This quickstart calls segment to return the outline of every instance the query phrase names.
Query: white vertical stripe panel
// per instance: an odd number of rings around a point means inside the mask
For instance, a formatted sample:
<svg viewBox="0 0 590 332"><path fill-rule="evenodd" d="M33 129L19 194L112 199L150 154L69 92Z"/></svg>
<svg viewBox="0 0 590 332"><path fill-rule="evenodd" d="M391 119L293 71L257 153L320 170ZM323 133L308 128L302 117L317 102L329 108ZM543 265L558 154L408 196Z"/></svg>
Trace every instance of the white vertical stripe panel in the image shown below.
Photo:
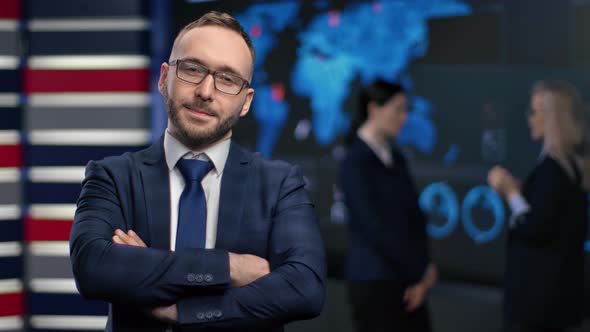
<svg viewBox="0 0 590 332"><path fill-rule="evenodd" d="M29 285L32 291L38 293L57 293L78 294L78 291L76 287L75 280L71 278L32 278Z"/></svg>
<svg viewBox="0 0 590 332"><path fill-rule="evenodd" d="M76 208L76 204L32 204L29 209L29 215L34 219L61 220L73 220Z"/></svg>
<svg viewBox="0 0 590 332"><path fill-rule="evenodd" d="M3 204L1 205L0 206L0 220L10 220L19 219L21 216L21 210L19 206L15 204Z"/></svg>
<svg viewBox="0 0 590 332"><path fill-rule="evenodd" d="M63 167L31 167L29 170L29 178L32 182L71 183L80 183L84 179L85 173L85 167L71 166L65 166Z"/></svg>
<svg viewBox="0 0 590 332"><path fill-rule="evenodd" d="M0 106L3 107L15 107L19 105L19 94L15 93L0 93Z"/></svg>
<svg viewBox="0 0 590 332"><path fill-rule="evenodd" d="M23 291L23 284L21 280L19 279L7 279L1 280L0 278L0 294L19 293Z"/></svg>
<svg viewBox="0 0 590 332"><path fill-rule="evenodd" d="M3 317L0 317L0 331L5 330L15 330L22 329L24 326L24 322L22 317L20 316L7 316Z"/></svg>
<svg viewBox="0 0 590 332"><path fill-rule="evenodd" d="M11 183L15 182L19 182L21 178L21 174L19 169L14 167L7 167L5 168L0 168L0 183L5 182Z"/></svg>
<svg viewBox="0 0 590 332"><path fill-rule="evenodd" d="M150 105L150 97L149 93L133 92L108 93L100 92L94 93L36 93L28 95L28 104L32 106L41 107L52 107L56 106L61 107L97 106L112 107L124 107L129 106L144 107Z"/></svg>
<svg viewBox="0 0 590 332"><path fill-rule="evenodd" d="M29 21L28 28L32 31L139 31L148 29L150 25L148 20L137 18L109 19L79 19L58 18L54 19L36 19Z"/></svg>
<svg viewBox="0 0 590 332"><path fill-rule="evenodd" d="M107 129L94 129L90 130L32 130L29 134L29 143L36 145L76 145L93 146L97 145L101 146L106 145L112 146L139 145L146 145L149 141L150 135L148 130L134 129L117 129L113 130Z"/></svg>
<svg viewBox="0 0 590 332"><path fill-rule="evenodd" d="M20 143L20 135L19 131L15 130L0 130L0 145L15 145Z"/></svg>
<svg viewBox="0 0 590 332"><path fill-rule="evenodd" d="M31 69L50 69L83 70L116 69L140 69L149 68L150 60L148 56L135 55L68 55L64 56L30 56L27 63Z"/></svg>
<svg viewBox="0 0 590 332"><path fill-rule="evenodd" d="M18 21L16 20L4 19L0 19L0 31L16 31L18 27Z"/></svg>
<svg viewBox="0 0 590 332"><path fill-rule="evenodd" d="M10 69L8 70L17 69L19 66L20 62L20 58L16 56L0 56L0 69Z"/></svg>
<svg viewBox="0 0 590 332"><path fill-rule="evenodd" d="M56 256L69 257L69 241L32 241L29 246L29 251L31 255L38 256Z"/></svg>
<svg viewBox="0 0 590 332"><path fill-rule="evenodd" d="M12 242L0 242L0 257L14 257L19 256L21 255L23 250L21 242L16 242L10 241Z"/></svg>
<svg viewBox="0 0 590 332"><path fill-rule="evenodd" d="M102 330L106 327L107 317L105 316L74 316L42 315L32 315L30 321L32 327L38 329L84 330Z"/></svg>

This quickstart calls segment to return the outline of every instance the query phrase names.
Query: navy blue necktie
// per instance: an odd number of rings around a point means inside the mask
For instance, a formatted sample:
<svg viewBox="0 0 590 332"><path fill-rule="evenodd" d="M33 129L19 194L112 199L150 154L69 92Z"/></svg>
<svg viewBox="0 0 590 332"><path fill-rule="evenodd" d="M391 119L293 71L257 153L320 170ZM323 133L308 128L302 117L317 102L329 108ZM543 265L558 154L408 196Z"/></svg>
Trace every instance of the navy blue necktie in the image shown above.
<svg viewBox="0 0 590 332"><path fill-rule="evenodd" d="M176 238L176 250L191 248L205 248L207 211L205 195L201 183L206 174L213 168L212 162L190 159L180 159L176 165L185 179L185 187L179 200L178 224Z"/></svg>

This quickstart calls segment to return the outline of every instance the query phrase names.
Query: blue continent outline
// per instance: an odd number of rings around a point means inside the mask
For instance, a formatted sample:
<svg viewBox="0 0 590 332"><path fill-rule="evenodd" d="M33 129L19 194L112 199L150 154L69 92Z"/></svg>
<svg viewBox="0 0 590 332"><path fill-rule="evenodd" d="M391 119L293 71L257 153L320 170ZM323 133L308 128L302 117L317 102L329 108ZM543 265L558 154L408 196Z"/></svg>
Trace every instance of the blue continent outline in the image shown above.
<svg viewBox="0 0 590 332"><path fill-rule="evenodd" d="M314 18L307 28L299 34L300 47L298 51L298 59L292 75L291 84L295 94L309 98L312 110L312 127L317 142L321 145L331 144L337 136L346 132L349 128L349 116L342 110L342 105L348 93L350 84L358 75L364 84L378 78L390 81L400 77L411 61L425 55L428 45L427 18L466 15L470 13L470 7L466 4L452 0L390 0L377 2L355 4L346 8L341 12L325 12ZM430 103L419 98L414 98L413 107L418 111L410 114L407 129L401 134L403 144L413 145L419 150L426 153L432 152L436 141L436 129L430 120ZM383 45L391 45L390 49Z"/></svg>
<svg viewBox="0 0 590 332"><path fill-rule="evenodd" d="M270 157L289 114L289 105L285 100L277 96L277 92L273 93L273 88L267 80L268 75L264 71L263 66L268 55L275 46L278 36L289 25L297 23L297 15L300 4L296 1L284 1L275 3L264 3L252 5L243 12L236 15L237 19L248 33L256 50L256 56L252 86L256 92L252 107L254 116L259 126L256 149L266 157Z"/></svg>

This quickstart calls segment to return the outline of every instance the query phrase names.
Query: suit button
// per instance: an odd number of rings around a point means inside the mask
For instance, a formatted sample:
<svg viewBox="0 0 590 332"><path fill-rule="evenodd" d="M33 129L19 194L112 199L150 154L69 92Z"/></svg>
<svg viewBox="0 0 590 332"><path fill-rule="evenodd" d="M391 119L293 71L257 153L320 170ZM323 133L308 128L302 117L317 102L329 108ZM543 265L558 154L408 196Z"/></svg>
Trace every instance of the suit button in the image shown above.
<svg viewBox="0 0 590 332"><path fill-rule="evenodd" d="M203 276L202 274L199 274L195 275L195 281L199 283L201 283L203 280Z"/></svg>
<svg viewBox="0 0 590 332"><path fill-rule="evenodd" d="M197 319L202 320L205 318L205 314L202 312L198 312L196 315Z"/></svg>
<svg viewBox="0 0 590 332"><path fill-rule="evenodd" d="M194 282L195 280L195 274L191 273L190 272L187 276L187 280L190 282Z"/></svg>
<svg viewBox="0 0 590 332"><path fill-rule="evenodd" d="M207 282L211 282L213 280L213 276L210 274L205 274L204 276L204 280Z"/></svg>
<svg viewBox="0 0 590 332"><path fill-rule="evenodd" d="M205 314L205 315L207 319L209 319L213 318L214 314L213 316L213 312L209 311Z"/></svg>
<svg viewBox="0 0 590 332"><path fill-rule="evenodd" d="M214 316L218 318L222 316L222 312L219 310L215 310L213 313Z"/></svg>

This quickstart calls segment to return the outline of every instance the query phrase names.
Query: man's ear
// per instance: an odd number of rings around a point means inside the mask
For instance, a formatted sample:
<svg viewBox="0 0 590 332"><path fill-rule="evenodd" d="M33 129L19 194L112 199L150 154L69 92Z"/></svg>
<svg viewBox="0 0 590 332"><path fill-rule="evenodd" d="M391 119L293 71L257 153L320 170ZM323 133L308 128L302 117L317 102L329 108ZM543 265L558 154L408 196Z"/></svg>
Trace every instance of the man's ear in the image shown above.
<svg viewBox="0 0 590 332"><path fill-rule="evenodd" d="M164 91L168 73L169 65L165 62L163 63L162 64L160 70L160 76L158 82L158 89L162 95Z"/></svg>
<svg viewBox="0 0 590 332"><path fill-rule="evenodd" d="M246 116L245 115L249 112L251 104L255 91L253 88L248 88L245 102L240 113L240 117Z"/></svg>

